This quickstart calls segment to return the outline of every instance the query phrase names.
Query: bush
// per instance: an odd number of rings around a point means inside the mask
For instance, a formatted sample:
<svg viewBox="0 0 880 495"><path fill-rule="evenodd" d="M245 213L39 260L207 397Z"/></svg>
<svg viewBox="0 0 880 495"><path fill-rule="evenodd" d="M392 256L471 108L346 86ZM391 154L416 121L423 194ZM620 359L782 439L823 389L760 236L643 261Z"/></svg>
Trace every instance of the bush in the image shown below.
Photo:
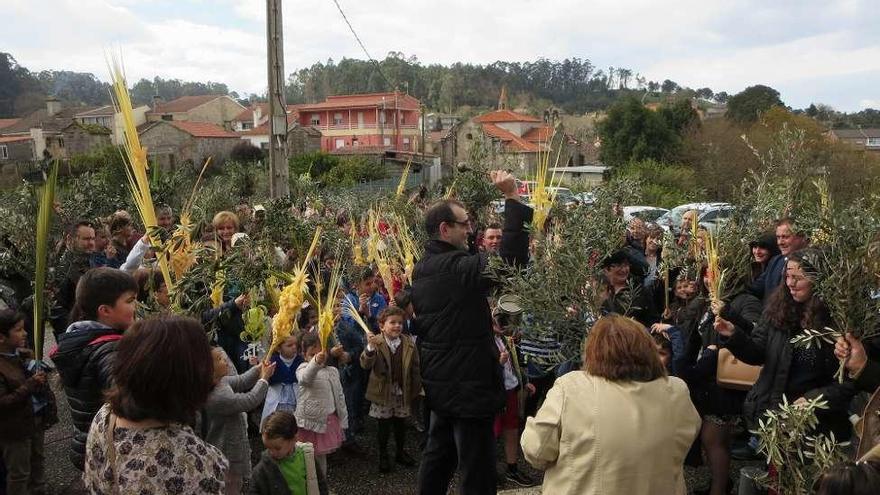
<svg viewBox="0 0 880 495"><path fill-rule="evenodd" d="M246 141L242 141L234 146L230 154L230 159L237 162L248 163L263 160L265 153L259 148Z"/></svg>
<svg viewBox="0 0 880 495"><path fill-rule="evenodd" d="M625 165L615 168L613 172L613 179L632 178L639 179L643 185L642 192L642 200L646 205L670 208L683 204L704 199L706 193L699 188L694 170L688 166L667 164L653 160L644 160L642 161L632 161Z"/></svg>
<svg viewBox="0 0 880 495"><path fill-rule="evenodd" d="M380 162L364 157L359 157L348 157L341 159L339 164L331 169L320 177L320 181L327 186L334 187L350 187L355 185L360 182L378 180L385 178L385 171Z"/></svg>
<svg viewBox="0 0 880 495"><path fill-rule="evenodd" d="M321 177L330 170L340 164L340 158L323 151L315 151L317 152L308 153L295 156L289 159L289 172L291 177L297 177L304 174L308 174L315 178Z"/></svg>
<svg viewBox="0 0 880 495"><path fill-rule="evenodd" d="M74 155L69 158L68 164L70 175L78 175L87 172L94 172L106 167L117 167L123 170L125 165L122 155L122 148L111 145L95 149L87 153Z"/></svg>

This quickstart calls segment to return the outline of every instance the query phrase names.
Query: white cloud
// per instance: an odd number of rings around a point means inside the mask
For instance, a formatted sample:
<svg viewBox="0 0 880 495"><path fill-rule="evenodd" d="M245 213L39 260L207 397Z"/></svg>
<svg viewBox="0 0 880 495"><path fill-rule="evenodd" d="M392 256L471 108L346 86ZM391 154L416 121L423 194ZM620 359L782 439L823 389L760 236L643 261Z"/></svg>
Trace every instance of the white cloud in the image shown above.
<svg viewBox="0 0 880 495"><path fill-rule="evenodd" d="M599 67L627 67L658 81L668 78L689 86L734 91L758 82L789 90L803 99L813 89L810 80L861 77L866 79L853 95L815 95L814 101L836 101L838 106L856 108L860 99L874 97L880 71L880 33L874 28L874 1L778 0L769 4L763 1L678 0L660 8L654 0L509 0L503 3L466 0L338 0L373 57L381 59L391 50L417 56L423 63L516 61L586 57ZM224 82L237 91L262 92L265 87L265 0L2 0L6 21L0 33L0 45L31 70L64 69L92 72L105 79L104 48L118 45L123 49L130 79L155 76ZM290 72L329 59L365 58L331 0L283 0L286 71Z"/></svg>
<svg viewBox="0 0 880 495"><path fill-rule="evenodd" d="M696 56L682 56L660 61L644 70L651 77L660 78L666 75L677 75L677 82L695 86L707 86L715 88L729 87L737 91L746 86L758 83L777 85L796 83L831 76L841 77L880 70L880 44L869 46L858 46L847 33L841 32L794 40L774 45L740 49Z"/></svg>
<svg viewBox="0 0 880 495"><path fill-rule="evenodd" d="M860 108L865 109L870 108L875 109L880 109L880 99L863 99L859 101Z"/></svg>

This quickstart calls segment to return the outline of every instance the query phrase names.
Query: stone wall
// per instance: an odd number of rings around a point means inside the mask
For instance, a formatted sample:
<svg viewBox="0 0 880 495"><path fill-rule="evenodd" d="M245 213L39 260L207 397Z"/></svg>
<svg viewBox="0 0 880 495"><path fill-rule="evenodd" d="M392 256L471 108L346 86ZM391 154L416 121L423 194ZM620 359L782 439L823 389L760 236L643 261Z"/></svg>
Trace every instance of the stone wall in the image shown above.
<svg viewBox="0 0 880 495"><path fill-rule="evenodd" d="M95 133L89 131L77 125L70 125L63 132L66 152L66 156L70 157L81 154L85 154L97 148L111 145L112 141L109 131L105 134Z"/></svg>
<svg viewBox="0 0 880 495"><path fill-rule="evenodd" d="M212 164L219 165L226 161L233 149L242 140L237 137L230 138L195 138L195 148L193 158L194 164L200 168L208 157L212 157Z"/></svg>
<svg viewBox="0 0 880 495"><path fill-rule="evenodd" d="M172 168L188 160L195 162L196 145L195 140L192 136L170 124L164 123L158 123L140 134L141 145L146 148L150 159L161 167L167 169Z"/></svg>
<svg viewBox="0 0 880 495"><path fill-rule="evenodd" d="M175 115L175 120L187 120L197 122L206 122L213 123L226 128L231 129L231 123L233 119L246 109L229 97L220 97L191 110L186 117L178 119L177 115Z"/></svg>
<svg viewBox="0 0 880 495"><path fill-rule="evenodd" d="M317 152L321 150L321 134L317 131L311 131L299 126L290 130L288 134L288 152L289 156L295 156L307 153Z"/></svg>

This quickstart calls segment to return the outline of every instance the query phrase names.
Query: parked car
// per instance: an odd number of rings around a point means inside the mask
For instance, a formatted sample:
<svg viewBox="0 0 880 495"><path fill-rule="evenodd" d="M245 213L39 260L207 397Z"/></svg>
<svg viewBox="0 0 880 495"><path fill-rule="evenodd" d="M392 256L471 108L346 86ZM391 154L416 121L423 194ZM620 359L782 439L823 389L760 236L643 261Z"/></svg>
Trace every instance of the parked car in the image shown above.
<svg viewBox="0 0 880 495"><path fill-rule="evenodd" d="M571 190L564 187L559 187L551 186L546 189L555 195L555 202L564 206L570 206L578 202ZM491 205L494 211L499 214L504 213L504 200L496 200L491 203ZM520 193L520 198L522 202L532 207L531 193ZM523 191L521 187L519 191Z"/></svg>
<svg viewBox="0 0 880 495"><path fill-rule="evenodd" d="M731 205L726 205L724 206L713 207L700 214L698 218L699 226L704 228L714 233L717 229L725 224L732 216L735 210L735 207Z"/></svg>
<svg viewBox="0 0 880 495"><path fill-rule="evenodd" d="M595 195L590 192L582 192L574 194L574 198L578 203L579 205L584 206L592 206L595 202Z"/></svg>
<svg viewBox="0 0 880 495"><path fill-rule="evenodd" d="M710 203L691 203L677 206L661 216L655 222L667 231L672 231L673 234L678 234L680 229L683 215L690 210L698 210L698 222L700 221L700 217L706 213L724 207L731 207L730 203L718 202L712 202Z"/></svg>
<svg viewBox="0 0 880 495"><path fill-rule="evenodd" d="M625 206L623 209L623 218L624 222L628 223L634 218L639 218L647 222L654 222L660 217L668 212L669 210L662 208L650 206Z"/></svg>

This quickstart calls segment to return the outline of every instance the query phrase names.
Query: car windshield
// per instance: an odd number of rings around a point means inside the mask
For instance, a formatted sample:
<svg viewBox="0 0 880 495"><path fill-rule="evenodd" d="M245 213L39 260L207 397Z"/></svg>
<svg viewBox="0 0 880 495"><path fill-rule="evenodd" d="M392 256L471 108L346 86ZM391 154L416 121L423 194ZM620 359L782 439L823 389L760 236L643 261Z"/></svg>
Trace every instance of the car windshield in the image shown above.
<svg viewBox="0 0 880 495"><path fill-rule="evenodd" d="M659 209L653 209L649 210L644 210L636 212L632 215L642 219L648 222L653 222L666 213L666 211Z"/></svg>
<svg viewBox="0 0 880 495"><path fill-rule="evenodd" d="M555 198L556 199L564 202L573 200L574 196L570 189L564 188L558 188L554 190Z"/></svg>
<svg viewBox="0 0 880 495"><path fill-rule="evenodd" d="M674 208L660 217L658 218L663 220L667 225L672 225L677 226L681 223L684 213L692 209L690 206L680 206Z"/></svg>

